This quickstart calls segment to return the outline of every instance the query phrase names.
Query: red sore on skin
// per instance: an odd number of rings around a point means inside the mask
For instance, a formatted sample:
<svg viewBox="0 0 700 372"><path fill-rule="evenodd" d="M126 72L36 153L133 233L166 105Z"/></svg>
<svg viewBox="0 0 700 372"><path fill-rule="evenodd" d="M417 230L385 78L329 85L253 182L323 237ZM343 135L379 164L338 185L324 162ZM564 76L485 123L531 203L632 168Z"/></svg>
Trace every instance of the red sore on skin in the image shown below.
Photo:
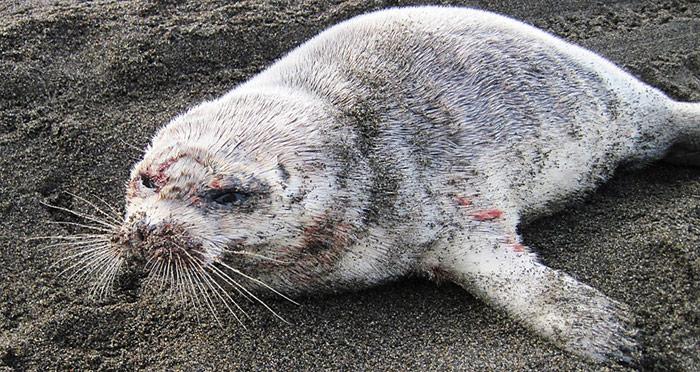
<svg viewBox="0 0 700 372"><path fill-rule="evenodd" d="M167 184L169 177L164 174L165 173L160 172L160 173L151 176L151 177L158 187L156 188L159 189L166 184Z"/></svg>
<svg viewBox="0 0 700 372"><path fill-rule="evenodd" d="M469 198L461 196L457 196L455 199L458 205L463 206L468 206L472 204L472 202Z"/></svg>
<svg viewBox="0 0 700 372"><path fill-rule="evenodd" d="M330 251L333 248L343 248L349 243L349 232L351 228L350 224L340 223L334 224L334 222L327 220L322 220L314 225L305 227L303 231L303 242L306 247L310 247L315 245L319 245Z"/></svg>
<svg viewBox="0 0 700 372"><path fill-rule="evenodd" d="M157 170L158 173L161 174L176 162L180 159L186 155L184 154L180 154L178 155L170 158L160 164Z"/></svg>
<svg viewBox="0 0 700 372"><path fill-rule="evenodd" d="M211 188L216 189L221 189L222 187L222 180L221 178L217 176L216 178L211 181L210 186Z"/></svg>
<svg viewBox="0 0 700 372"><path fill-rule="evenodd" d="M168 182L169 178L164 172L180 159L186 156L186 154L180 154L170 158L166 160L158 166L156 174L149 173L149 175L153 180L159 188L163 186Z"/></svg>
<svg viewBox="0 0 700 372"><path fill-rule="evenodd" d="M525 247L524 245L519 243L516 243L512 245L513 249L514 252L519 253L524 253L525 251Z"/></svg>
<svg viewBox="0 0 700 372"><path fill-rule="evenodd" d="M347 250L352 241L352 225L343 223L324 215L317 218L309 225L304 227L298 243L277 249L277 256L295 266L296 270L291 279L300 285L318 282L319 274L334 270L337 262ZM259 263L258 267L276 267L280 264L268 261Z"/></svg>
<svg viewBox="0 0 700 372"><path fill-rule="evenodd" d="M485 210L480 210L472 213L471 215L474 220L481 221L488 221L496 219L502 217L503 213L504 212L498 209L487 209Z"/></svg>
<svg viewBox="0 0 700 372"><path fill-rule="evenodd" d="M337 260L351 242L351 225L336 221L325 216L321 218L315 219L314 224L304 227L301 242L297 253L303 255L296 260L298 264L322 267L332 267Z"/></svg>

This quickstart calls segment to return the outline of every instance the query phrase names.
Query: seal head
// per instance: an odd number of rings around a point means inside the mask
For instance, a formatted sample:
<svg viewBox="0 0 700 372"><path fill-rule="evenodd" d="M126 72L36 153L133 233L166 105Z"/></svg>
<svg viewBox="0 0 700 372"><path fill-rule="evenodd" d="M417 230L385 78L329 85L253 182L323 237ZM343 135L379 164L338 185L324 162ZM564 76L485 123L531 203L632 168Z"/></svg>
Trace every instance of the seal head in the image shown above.
<svg viewBox="0 0 700 372"><path fill-rule="evenodd" d="M120 254L129 264L142 267L154 275L163 275L168 266L202 271L218 263L256 278L268 276L270 281L298 283L281 287L300 289L312 285L310 277L320 278L319 272L326 266L319 261L330 261L328 256L309 263L309 247L326 238L338 243L337 229L328 225L330 216L339 212L328 212L334 204L331 190L333 186L316 159L318 141L312 137L318 134L308 124L322 119L308 114L315 110L279 95L260 94L246 97L226 96L215 102L206 103L177 118L157 134L142 160L134 166L127 186L126 215L123 224L113 239ZM254 287L262 284L254 279L250 284ZM305 262L314 269L298 266ZM251 115L250 111L264 114Z"/></svg>

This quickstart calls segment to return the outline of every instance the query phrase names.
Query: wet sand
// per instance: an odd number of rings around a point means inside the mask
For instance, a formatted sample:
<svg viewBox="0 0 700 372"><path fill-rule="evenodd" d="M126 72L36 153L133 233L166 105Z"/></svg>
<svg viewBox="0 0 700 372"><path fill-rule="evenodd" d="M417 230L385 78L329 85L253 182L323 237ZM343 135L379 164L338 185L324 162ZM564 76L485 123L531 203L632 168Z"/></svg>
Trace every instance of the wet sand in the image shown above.
<svg viewBox="0 0 700 372"><path fill-rule="evenodd" d="M409 2L392 1L352 2L301 1L287 6L262 5L255 1L240 1L233 5L208 1L187 5L174 1L162 6L149 2L35 2L22 5L0 5L0 185L0 370L92 369L125 370L141 369L344 370L589 370L602 368L560 351L454 285L438 285L416 278L366 291L302 299L300 307L276 300L271 304L293 324L284 324L259 306L248 305L252 320L246 320L247 331L228 318L220 328L211 316L182 308L162 297L125 290L97 304L86 297L84 287L56 276L62 269L49 266L61 256L26 238L74 232L70 229L46 223L52 220L77 221L66 213L46 208L41 202L85 210L86 206L65 192L101 197L120 206L128 170L157 127L199 101L220 95L326 27L365 11ZM643 348L642 370L699 370L700 170L656 163L640 171L621 173L595 193L563 212L521 228L528 244L536 248L547 265L560 268L632 307ZM700 4L687 1L590 2L578 1L477 1L453 2L506 13L593 49L677 99L700 101ZM616 364L611 370L630 369Z"/></svg>

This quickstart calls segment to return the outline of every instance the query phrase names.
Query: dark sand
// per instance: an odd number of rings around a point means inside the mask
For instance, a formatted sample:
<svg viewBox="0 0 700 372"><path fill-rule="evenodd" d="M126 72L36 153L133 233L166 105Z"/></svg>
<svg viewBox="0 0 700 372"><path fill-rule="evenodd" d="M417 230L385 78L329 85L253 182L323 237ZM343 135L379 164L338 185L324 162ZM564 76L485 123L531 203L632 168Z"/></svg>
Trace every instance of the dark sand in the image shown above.
<svg viewBox="0 0 700 372"><path fill-rule="evenodd" d="M42 207L41 201L79 209L85 206L65 192L100 196L116 204L122 204L123 183L139 152L130 146L143 147L155 129L176 114L206 98L215 97L264 68L287 51L328 26L352 15L404 2L302 1L286 6L259 5L260 1L242 1L234 5L205 1L198 5L180 5L180 0L157 6L151 1L88 4L43 2L32 5L0 5L0 370L91 369L344 369L587 370L600 368L558 350L452 284L439 286L417 278L363 292L304 299L300 308L277 300L272 303L293 325L284 324L258 306L249 306L253 319L245 331L231 317L221 329L209 315L198 317L159 296L140 296L125 290L101 304L86 299L85 288L57 277L58 268L48 268L60 255L25 238L73 231L45 223L50 220L73 220L69 215ZM620 174L580 205L522 228L528 244L537 247L544 260L632 306L644 349L643 369L699 371L698 295L700 226L700 170L659 163L637 172ZM688 1L623 1L589 3L579 0L559 1L474 1L467 4L512 15L600 52L649 83L682 100L700 100L700 3Z"/></svg>

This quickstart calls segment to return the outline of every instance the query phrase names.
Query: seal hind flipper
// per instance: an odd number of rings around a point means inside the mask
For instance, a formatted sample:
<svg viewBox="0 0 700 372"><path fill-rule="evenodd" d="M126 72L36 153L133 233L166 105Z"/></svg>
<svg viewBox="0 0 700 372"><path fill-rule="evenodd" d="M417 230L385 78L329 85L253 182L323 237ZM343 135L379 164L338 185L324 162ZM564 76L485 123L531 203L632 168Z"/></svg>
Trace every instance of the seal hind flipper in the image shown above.
<svg viewBox="0 0 700 372"><path fill-rule="evenodd" d="M679 132L678 137L665 156L663 161L678 165L687 166L700 167L700 103L684 102L672 102L673 124L679 128Z"/></svg>
<svg viewBox="0 0 700 372"><path fill-rule="evenodd" d="M612 360L627 364L635 364L637 352L637 344L634 338L636 331L630 322L631 316L627 307L589 286L560 271L544 266L528 248L515 240L494 238L493 235L476 237L473 233L455 237L449 242L433 250L425 262L425 268L431 277L437 276L451 280L478 296L491 305L504 310L510 315L563 349L598 362Z"/></svg>

